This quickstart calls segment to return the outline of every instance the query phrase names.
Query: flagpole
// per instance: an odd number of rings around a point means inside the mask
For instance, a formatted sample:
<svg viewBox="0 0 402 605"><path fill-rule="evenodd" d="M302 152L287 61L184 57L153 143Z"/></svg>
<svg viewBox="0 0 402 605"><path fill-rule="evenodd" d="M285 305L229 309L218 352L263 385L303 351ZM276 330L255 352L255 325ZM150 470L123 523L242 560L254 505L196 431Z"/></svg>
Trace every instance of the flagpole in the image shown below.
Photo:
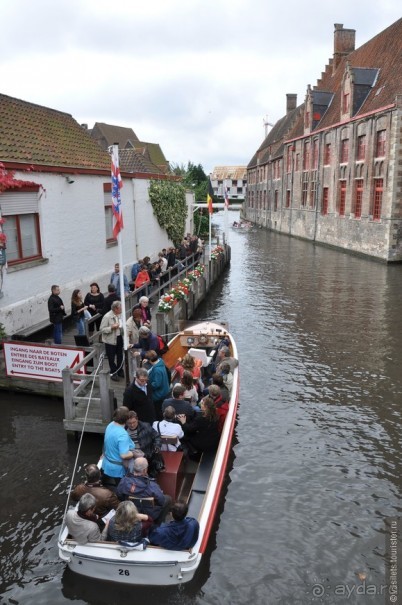
<svg viewBox="0 0 402 605"><path fill-rule="evenodd" d="M224 220L225 236L226 242L228 245L229 241L229 225L228 208L229 202L227 189L226 182L226 178L223 183L224 187Z"/></svg>
<svg viewBox="0 0 402 605"><path fill-rule="evenodd" d="M211 261L211 246L212 248L211 235L212 231L211 226L212 221L211 220L212 213L210 212L208 212L209 216L209 261Z"/></svg>
<svg viewBox="0 0 402 605"><path fill-rule="evenodd" d="M123 253L122 230L123 225L122 216L121 202L119 203L119 210L120 218L118 219L114 213L115 228L116 228L116 224L119 220L119 228L117 236L119 263L119 291L122 311L121 316L123 335L123 345L125 364L125 371L126 381L130 380L127 372L128 370L128 361L127 357L128 343L128 339L126 323L126 313L125 296L124 281L123 258ZM112 198L114 193L113 182L113 163L116 176L116 167L120 180L119 157L119 148L117 143L112 146ZM119 190L122 185L121 180L115 191L118 196L119 202L120 200L120 195Z"/></svg>

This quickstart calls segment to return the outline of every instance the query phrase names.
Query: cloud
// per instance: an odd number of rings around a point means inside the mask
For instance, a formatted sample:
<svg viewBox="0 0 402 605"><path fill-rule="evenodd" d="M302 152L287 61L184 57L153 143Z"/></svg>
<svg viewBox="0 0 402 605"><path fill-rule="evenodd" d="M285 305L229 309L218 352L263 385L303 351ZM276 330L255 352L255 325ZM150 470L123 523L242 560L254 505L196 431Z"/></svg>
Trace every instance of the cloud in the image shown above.
<svg viewBox="0 0 402 605"><path fill-rule="evenodd" d="M373 0L328 0L324 3L313 0L308 7L294 0L282 4L267 0L154 0L151 4L135 0L121 0L114 5L105 0L35 0L2 0L2 35L0 41L0 70L1 92L70 113L81 123L108 122L132 127L140 139L159 142L169 160L180 163L190 160L210 171L215 164L247 164L264 137L263 116L273 123L285 113L285 93L298 93L298 103L303 102L307 84L315 84L333 51L333 26L336 21L356 30L356 45L360 45L399 17L399 4L391 0L384 0L381 5Z"/></svg>

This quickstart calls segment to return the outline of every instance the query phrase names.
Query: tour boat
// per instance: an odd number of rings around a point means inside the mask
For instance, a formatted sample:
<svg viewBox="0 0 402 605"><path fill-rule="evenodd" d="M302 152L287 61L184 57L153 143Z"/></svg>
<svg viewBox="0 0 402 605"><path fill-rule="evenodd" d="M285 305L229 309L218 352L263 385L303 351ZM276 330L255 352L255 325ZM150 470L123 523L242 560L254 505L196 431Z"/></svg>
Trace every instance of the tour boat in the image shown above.
<svg viewBox="0 0 402 605"><path fill-rule="evenodd" d="M62 527L58 544L60 558L67 563L71 570L87 577L131 585L175 585L189 582L193 577L205 552L216 513L231 448L238 404L239 388L239 367L233 372L233 384L229 406L217 451L213 453L204 453L198 462L185 457L182 452L163 452L166 469L158 475L157 481L165 493L171 495L173 500L177 499L186 500L189 506L188 516L197 518L200 526L199 538L194 547L188 550L175 551L149 545L144 550L130 549L118 543L105 541L80 545L69 537L66 526ZM182 330L169 343L169 349L164 356L164 362L172 370L178 358L188 352L200 361L205 368L210 363L214 347L224 338L228 338L232 357L238 358L236 344L224 324L209 322L203 322Z"/></svg>

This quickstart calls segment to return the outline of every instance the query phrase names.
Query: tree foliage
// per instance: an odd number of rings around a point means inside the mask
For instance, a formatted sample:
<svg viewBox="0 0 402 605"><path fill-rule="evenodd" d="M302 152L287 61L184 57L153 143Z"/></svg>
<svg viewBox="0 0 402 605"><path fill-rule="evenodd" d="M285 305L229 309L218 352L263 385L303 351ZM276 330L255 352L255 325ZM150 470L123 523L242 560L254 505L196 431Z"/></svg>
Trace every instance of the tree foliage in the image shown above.
<svg viewBox="0 0 402 605"><path fill-rule="evenodd" d="M151 180L149 191L149 195L153 210L159 224L162 228L166 229L169 239L171 239L175 245L178 245L183 238L185 231L185 222L187 215L187 208L185 194L186 190L182 183L158 180Z"/></svg>
<svg viewBox="0 0 402 605"><path fill-rule="evenodd" d="M208 178L201 164L197 165L189 161L187 167L183 164L171 164L171 170L175 175L183 177L182 178L183 185L188 189L194 192L196 202L197 201L206 201L208 185Z"/></svg>

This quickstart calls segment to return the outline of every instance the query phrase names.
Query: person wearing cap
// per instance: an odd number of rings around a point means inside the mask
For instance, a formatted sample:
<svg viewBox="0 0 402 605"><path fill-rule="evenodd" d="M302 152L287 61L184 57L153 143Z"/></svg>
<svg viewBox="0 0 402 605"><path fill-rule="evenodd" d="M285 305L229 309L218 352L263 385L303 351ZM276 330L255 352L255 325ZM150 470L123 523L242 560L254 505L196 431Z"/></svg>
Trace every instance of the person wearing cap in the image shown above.
<svg viewBox="0 0 402 605"><path fill-rule="evenodd" d="M156 335L152 333L150 329L146 326L142 326L139 330L139 342L133 345L133 348L140 349L141 353L141 358L144 358L146 352L153 350L158 354L160 349L159 341Z"/></svg>

